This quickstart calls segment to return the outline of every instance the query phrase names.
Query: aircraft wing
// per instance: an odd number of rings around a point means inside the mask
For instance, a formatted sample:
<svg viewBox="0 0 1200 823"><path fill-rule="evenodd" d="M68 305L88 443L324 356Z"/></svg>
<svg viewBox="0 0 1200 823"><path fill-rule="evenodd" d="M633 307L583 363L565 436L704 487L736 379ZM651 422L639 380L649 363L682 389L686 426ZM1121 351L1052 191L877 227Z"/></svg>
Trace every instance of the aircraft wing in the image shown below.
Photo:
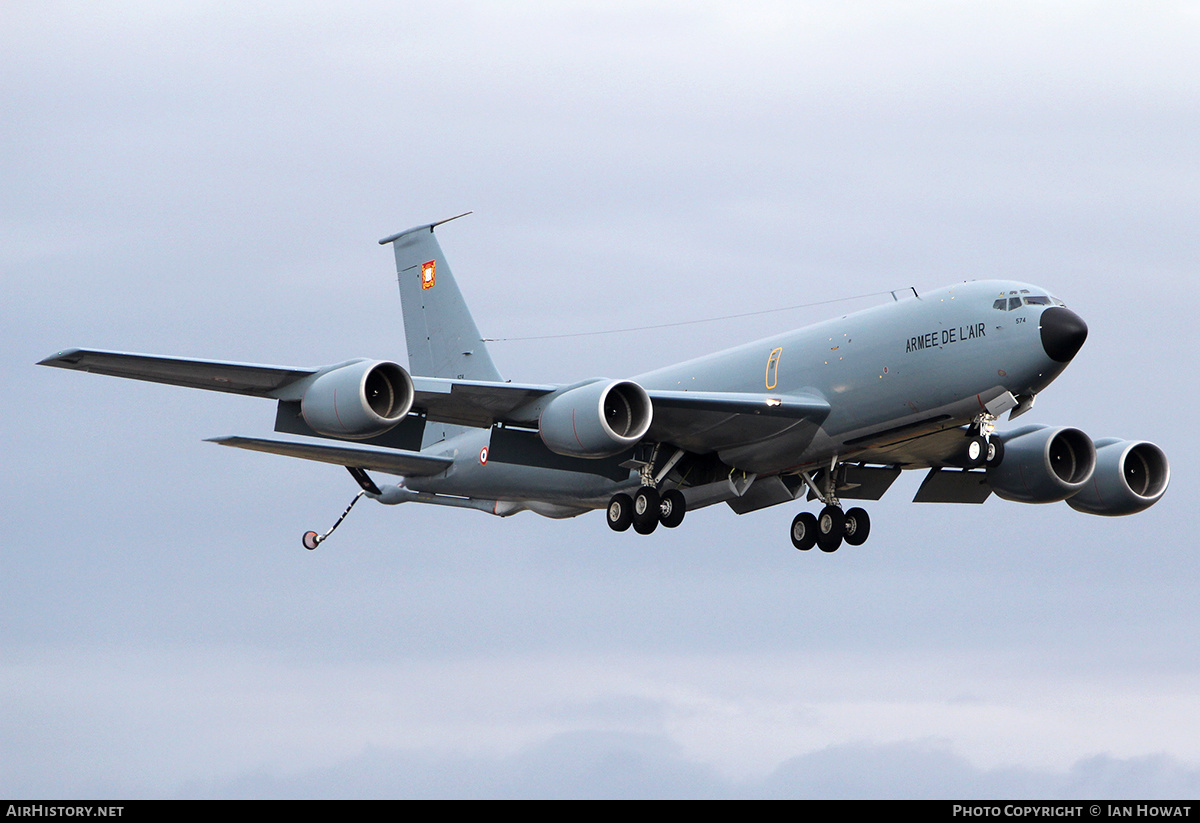
<svg viewBox="0 0 1200 823"><path fill-rule="evenodd" d="M293 367L162 356L123 352L74 348L62 351L40 361L41 365L153 382L267 398L298 400L300 395L284 390L305 378L337 368L345 363L319 368ZM428 412L430 420L463 425L486 427L536 398L555 391L555 386L503 383L413 376L415 392L413 409Z"/></svg>
<svg viewBox="0 0 1200 823"><path fill-rule="evenodd" d="M546 385L520 384L412 376L415 392L413 409L426 411L429 420L459 425L489 428L495 421L511 421L510 414L538 398L556 391L559 387Z"/></svg>
<svg viewBox="0 0 1200 823"><path fill-rule="evenodd" d="M413 408L425 411L430 420L467 426L486 427L497 421L523 423L535 422L536 415L512 415L537 399L558 391L560 386L446 379L414 376L415 396ZM775 395L740 393L647 390L653 405L652 435L669 435L675 429L688 427L697 413L713 413L729 416L744 415L821 420L828 414L830 407L824 399L815 396Z"/></svg>
<svg viewBox="0 0 1200 823"><path fill-rule="evenodd" d="M814 394L783 394L647 390L653 405L653 418L646 436L649 440L671 443L686 450L704 453L759 442L800 425L818 425L830 414L830 405L824 398Z"/></svg>
<svg viewBox="0 0 1200 823"><path fill-rule="evenodd" d="M435 475L447 469L453 462L451 458L393 449L375 449L357 446L337 446L268 439L231 436L210 439L206 441L222 445L327 463L352 468L370 469L392 474L410 476Z"/></svg>
<svg viewBox="0 0 1200 823"><path fill-rule="evenodd" d="M293 367L73 348L39 361L40 365L174 385L267 398L298 400L302 385L287 391L294 384L323 372L334 370L346 363L318 368ZM414 376L414 410L424 412L431 421L486 428L497 421L528 423L533 421L511 416L534 401L558 390L560 386ZM829 413L829 404L819 396L649 390L655 411L652 435L669 440L673 432L691 429L698 414L725 416L731 418L742 416L821 420Z"/></svg>
<svg viewBox="0 0 1200 823"><path fill-rule="evenodd" d="M669 415L685 414L690 411L719 412L734 414L762 415L789 418L809 418L822 419L831 411L828 401L814 395L797 395L720 392L668 391L648 390L657 418L661 409Z"/></svg>
<svg viewBox="0 0 1200 823"><path fill-rule="evenodd" d="M274 393L301 379L317 373L319 369L289 367L169 357L122 352L76 349L62 351L38 363L42 365L161 383L261 397L274 397Z"/></svg>

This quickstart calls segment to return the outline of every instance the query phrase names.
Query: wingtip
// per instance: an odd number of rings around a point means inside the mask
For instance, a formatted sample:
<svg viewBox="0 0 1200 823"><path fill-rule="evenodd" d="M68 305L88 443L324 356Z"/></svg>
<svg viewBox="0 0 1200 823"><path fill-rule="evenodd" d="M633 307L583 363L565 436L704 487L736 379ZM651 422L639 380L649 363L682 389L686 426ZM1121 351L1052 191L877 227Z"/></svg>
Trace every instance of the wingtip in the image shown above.
<svg viewBox="0 0 1200 823"><path fill-rule="evenodd" d="M78 360L77 356L82 349L77 348L71 348L59 351L37 362L36 365L63 367L67 367ZM74 361L71 357L75 357Z"/></svg>

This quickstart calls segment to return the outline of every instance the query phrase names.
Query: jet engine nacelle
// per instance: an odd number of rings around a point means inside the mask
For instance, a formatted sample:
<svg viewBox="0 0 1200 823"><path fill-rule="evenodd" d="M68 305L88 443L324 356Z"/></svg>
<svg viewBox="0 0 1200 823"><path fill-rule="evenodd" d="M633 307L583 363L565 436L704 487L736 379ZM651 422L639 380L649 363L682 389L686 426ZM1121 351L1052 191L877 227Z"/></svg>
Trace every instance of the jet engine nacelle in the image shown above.
<svg viewBox="0 0 1200 823"><path fill-rule="evenodd" d="M304 420L310 428L322 435L350 439L364 439L384 433L402 421L411 407L414 397L414 385L407 371L395 363L384 361L359 361L322 374L306 390L301 400L301 412Z"/></svg>
<svg viewBox="0 0 1200 823"><path fill-rule="evenodd" d="M638 442L648 431L652 418L652 403L646 391L639 384L629 381L606 381L602 380L564 391L551 399L542 411L539 421L539 429L542 440L550 450L560 455L590 458L600 458L617 454Z"/></svg>
<svg viewBox="0 0 1200 823"><path fill-rule="evenodd" d="M1164 452L1155 444L1143 441L1129 441L1110 438L1096 441L1097 462L1094 474L1084 488L1067 500L1071 507L1086 513L1110 516L1125 515L1139 512L1154 504L1165 493L1170 477L1169 462Z"/></svg>
<svg viewBox="0 0 1200 823"><path fill-rule="evenodd" d="M1090 438L1077 428L1030 426L999 435L1003 445L1003 456L999 465L987 468L988 483L996 494L1005 499L1031 503L1047 503L1061 501L1081 491L1092 476L1096 465L1096 450Z"/></svg>

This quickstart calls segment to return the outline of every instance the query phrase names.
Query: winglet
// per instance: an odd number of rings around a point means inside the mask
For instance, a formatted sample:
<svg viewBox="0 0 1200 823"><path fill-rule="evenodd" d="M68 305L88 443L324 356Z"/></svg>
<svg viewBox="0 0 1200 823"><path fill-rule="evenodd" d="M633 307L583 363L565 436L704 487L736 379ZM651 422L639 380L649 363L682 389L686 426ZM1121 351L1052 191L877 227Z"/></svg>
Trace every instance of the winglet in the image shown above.
<svg viewBox="0 0 1200 823"><path fill-rule="evenodd" d="M426 230L431 231L438 226L468 215L474 213L469 211L458 215L435 222L414 227L405 230L384 238L378 241L381 246L395 241L407 235Z"/></svg>

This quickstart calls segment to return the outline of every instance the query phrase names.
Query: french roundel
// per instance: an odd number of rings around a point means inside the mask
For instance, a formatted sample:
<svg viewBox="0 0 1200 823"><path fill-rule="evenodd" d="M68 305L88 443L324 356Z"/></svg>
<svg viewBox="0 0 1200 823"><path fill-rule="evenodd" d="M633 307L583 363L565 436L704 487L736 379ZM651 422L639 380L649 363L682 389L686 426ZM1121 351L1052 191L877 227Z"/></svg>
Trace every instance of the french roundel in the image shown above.
<svg viewBox="0 0 1200 823"><path fill-rule="evenodd" d="M481 465L486 465L488 458L488 447L484 446L480 451L479 456L479 461Z"/></svg>

